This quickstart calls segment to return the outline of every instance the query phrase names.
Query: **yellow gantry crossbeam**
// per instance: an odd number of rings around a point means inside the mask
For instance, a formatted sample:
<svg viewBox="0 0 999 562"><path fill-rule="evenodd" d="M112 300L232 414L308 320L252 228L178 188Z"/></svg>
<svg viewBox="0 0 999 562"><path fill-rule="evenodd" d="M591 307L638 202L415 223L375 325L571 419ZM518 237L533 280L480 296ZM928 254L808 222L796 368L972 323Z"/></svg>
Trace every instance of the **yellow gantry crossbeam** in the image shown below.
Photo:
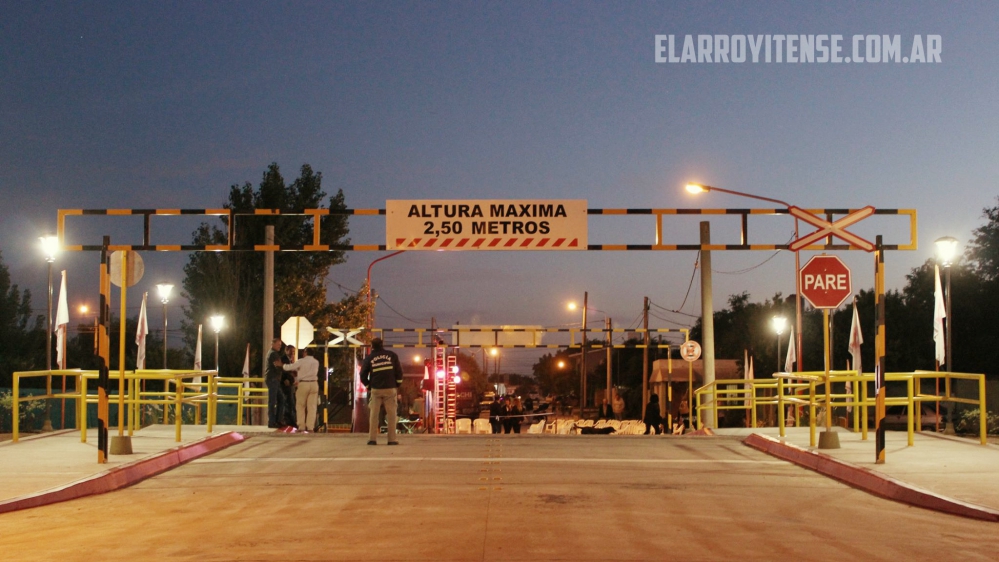
<svg viewBox="0 0 999 562"><path fill-rule="evenodd" d="M59 209L57 215L57 235L63 249L69 251L100 251L100 244L69 244L66 238L66 218L72 216L142 216L144 220L143 244L113 245L109 250L156 251L386 251L386 244L354 244L332 245L321 243L321 218L332 215L386 216L386 209L301 209L293 210L271 209L255 209L251 212L234 212L229 209ZM770 216L790 215L788 209L761 209L753 208L719 209L681 208L673 209L626 208L622 209L588 209L586 214L620 216L647 215L655 218L655 236L653 244L588 244L587 251L717 251L730 250L773 251L790 249L788 244L753 244L748 241L748 217L757 215ZM740 217L742 224L739 244L667 244L663 237L663 216L693 216L697 215L719 216L727 215ZM206 245L180 244L151 244L150 239L150 216L181 216L185 215L223 217L228 225L226 244ZM234 222L242 217L301 216L311 217L313 224L313 238L310 244L289 246L255 244L234 240ZM886 250L917 250L917 214L915 209L876 209L873 215L903 216L909 219L909 238L906 243L883 245ZM810 245L801 249L812 251L843 250L863 250L850 244L834 244L826 237L827 244ZM857 209L806 209L818 217L831 217L853 213Z"/></svg>

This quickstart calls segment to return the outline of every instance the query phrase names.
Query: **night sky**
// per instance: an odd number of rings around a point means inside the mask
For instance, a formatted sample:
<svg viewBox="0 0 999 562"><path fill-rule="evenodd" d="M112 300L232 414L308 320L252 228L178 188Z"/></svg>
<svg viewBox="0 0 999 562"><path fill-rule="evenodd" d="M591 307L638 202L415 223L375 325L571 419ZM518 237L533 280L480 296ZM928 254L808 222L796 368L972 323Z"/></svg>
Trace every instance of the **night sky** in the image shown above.
<svg viewBox="0 0 999 562"><path fill-rule="evenodd" d="M277 162L290 182L304 162L323 173L327 193L343 188L349 208L384 208L387 199L586 199L590 208L772 207L719 193L690 196L682 187L691 180L780 199L805 208L915 208L919 214L919 251L888 253L888 288L901 288L910 269L932 256L932 240L948 234L965 243L999 193L999 52L995 32L999 5L993 2L661 3L515 2L438 3L315 2L0 2L0 28L0 249L16 283L32 289L41 312L46 271L35 240L55 228L56 208L200 208L221 206L232 183L258 182L268 163ZM700 314L698 282L687 295L696 254L689 252L542 252L410 253L376 265L373 284L393 310L380 305L377 324L384 327L427 326L432 315L441 323L569 325L580 320L564 306L589 291L591 305L611 316L618 327L634 326L645 295L664 308ZM915 35L941 36L941 63L693 63L655 63L656 34L692 35L841 34L847 57L853 34L900 35L902 55L908 55ZM794 292L793 256L785 252L715 252L715 308L722 308L729 294L748 291L754 301ZM590 243L653 244L652 218L590 219ZM62 254L55 267L70 271L70 305L96 301L96 254ZM74 222L75 243L97 243L104 232L123 243L141 243L140 221ZM368 263L383 254L357 251L330 273L330 298L361 285ZM181 284L184 255L146 253L145 291L166 280ZM772 218L751 222L751 242L786 244L794 232L791 219ZM864 237L884 234L887 243L907 243L907 223L877 216L852 229ZM356 219L350 224L353 243L384 244L384 219ZM873 286L872 256L856 251L838 253L854 270L856 289ZM164 221L153 242L187 244L197 220ZM697 242L697 219L683 218L667 225L675 243ZM736 218L712 218L715 240L736 243ZM652 327L690 325L694 318L659 311ZM513 357L503 367L529 368L528 356Z"/></svg>

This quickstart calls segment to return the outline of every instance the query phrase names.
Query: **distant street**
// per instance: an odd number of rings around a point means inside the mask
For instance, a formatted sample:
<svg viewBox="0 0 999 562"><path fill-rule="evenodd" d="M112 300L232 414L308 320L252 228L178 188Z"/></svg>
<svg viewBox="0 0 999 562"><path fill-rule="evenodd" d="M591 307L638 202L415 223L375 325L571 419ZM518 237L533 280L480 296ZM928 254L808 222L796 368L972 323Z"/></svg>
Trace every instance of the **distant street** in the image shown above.
<svg viewBox="0 0 999 562"><path fill-rule="evenodd" d="M657 438L633 436L402 436L400 447L367 446L365 435L264 435L153 478L124 491L0 516L0 550L6 560L138 560L161 559L228 560L887 560L913 559L994 560L999 548L999 532L994 524L947 516L878 499L798 467L773 459L728 438Z"/></svg>

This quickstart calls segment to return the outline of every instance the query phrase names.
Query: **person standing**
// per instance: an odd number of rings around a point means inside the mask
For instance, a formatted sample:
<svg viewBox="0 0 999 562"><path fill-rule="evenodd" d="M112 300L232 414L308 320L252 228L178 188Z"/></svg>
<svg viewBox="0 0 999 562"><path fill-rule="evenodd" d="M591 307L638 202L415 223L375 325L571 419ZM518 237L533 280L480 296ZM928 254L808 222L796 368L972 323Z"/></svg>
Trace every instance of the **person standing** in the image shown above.
<svg viewBox="0 0 999 562"><path fill-rule="evenodd" d="M608 402L607 398L604 398L599 408L597 417L598 421L600 419L609 420L614 418L614 414L610 404Z"/></svg>
<svg viewBox="0 0 999 562"><path fill-rule="evenodd" d="M271 350L268 355L265 376L265 383L268 390L268 428L278 428L284 420L284 407L285 401L282 386L282 370L283 344L280 338L275 338L272 343Z"/></svg>
<svg viewBox="0 0 999 562"><path fill-rule="evenodd" d="M625 401L615 387L612 394L612 409L615 419L619 421L623 420L624 413L625 407Z"/></svg>
<svg viewBox="0 0 999 562"><path fill-rule="evenodd" d="M502 424L501 419L504 413L504 407L500 402L498 396L494 396L492 404L490 405L489 418L491 429L493 434L498 434L502 432Z"/></svg>
<svg viewBox="0 0 999 562"><path fill-rule="evenodd" d="M287 372L296 371L294 382L298 427L299 431L306 432L313 431L316 423L316 409L318 398L318 379L319 363L311 354L309 348L304 348L302 358L290 364L283 365L283 370Z"/></svg>
<svg viewBox="0 0 999 562"><path fill-rule="evenodd" d="M396 434L398 401L397 400L397 390L403 380L403 373L398 357L394 352L384 349L383 339L375 338L371 342L371 353L364 360L360 375L360 380L369 390L369 438L368 445L377 445L376 438L379 428L379 415L381 407L385 406L388 434L388 445L398 445Z"/></svg>
<svg viewBox="0 0 999 562"><path fill-rule="evenodd" d="M648 435L650 432L657 435L662 433L662 429L663 419L660 413L659 402L659 398L656 393L650 394L649 402L646 407L646 412L643 421L646 427L644 434Z"/></svg>
<svg viewBox="0 0 999 562"><path fill-rule="evenodd" d="M523 417L524 410L520 398L515 397L510 400L507 412L507 416L504 421L505 433L509 433L511 432L519 434Z"/></svg>
<svg viewBox="0 0 999 562"><path fill-rule="evenodd" d="M295 395L295 379L294 374L283 369L282 376L282 390L285 403L284 408L285 418L280 424L290 428L294 428L298 426L297 413ZM282 368L297 361L298 357L296 349L293 345L287 345L282 360Z"/></svg>

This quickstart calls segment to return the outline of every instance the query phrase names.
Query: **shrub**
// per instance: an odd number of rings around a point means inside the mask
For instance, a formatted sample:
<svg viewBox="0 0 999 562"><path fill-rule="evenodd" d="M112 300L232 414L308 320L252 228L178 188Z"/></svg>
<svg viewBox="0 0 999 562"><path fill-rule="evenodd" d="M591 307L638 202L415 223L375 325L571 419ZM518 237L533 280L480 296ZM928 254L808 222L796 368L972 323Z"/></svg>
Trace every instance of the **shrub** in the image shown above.
<svg viewBox="0 0 999 562"><path fill-rule="evenodd" d="M957 432L976 434L980 432L980 408L971 408L961 412L960 417L956 425ZM987 412L987 433L992 434L999 434L999 414Z"/></svg>

